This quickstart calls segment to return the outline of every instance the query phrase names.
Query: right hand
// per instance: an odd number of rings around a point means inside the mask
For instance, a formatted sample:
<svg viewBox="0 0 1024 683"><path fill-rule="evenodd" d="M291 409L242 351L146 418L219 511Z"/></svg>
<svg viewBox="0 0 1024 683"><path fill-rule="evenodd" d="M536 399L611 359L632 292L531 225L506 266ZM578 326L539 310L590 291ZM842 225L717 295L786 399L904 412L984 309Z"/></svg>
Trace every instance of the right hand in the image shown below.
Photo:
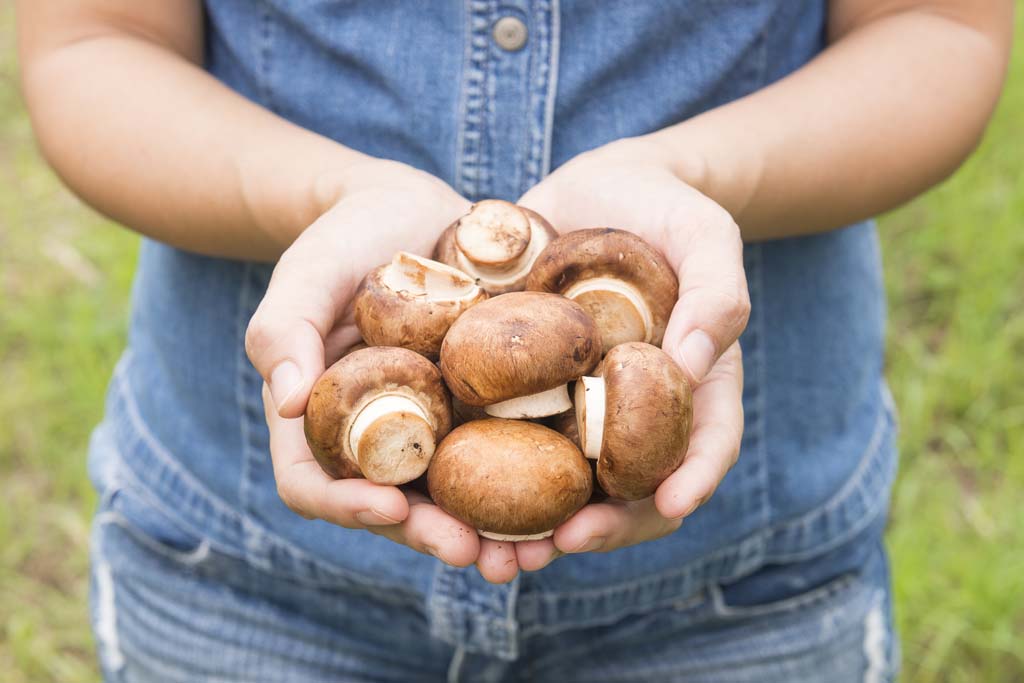
<svg viewBox="0 0 1024 683"><path fill-rule="evenodd" d="M274 472L280 497L293 511L307 518L319 518L350 529L366 529L457 567L477 563L483 577L494 582L510 581L518 573L514 545L478 538L477 531L443 512L421 494L360 479L334 480L321 470L305 441L302 417L314 383L329 365L361 339L351 316L351 302L359 282L368 270L388 261L399 250L429 255L440 232L469 209L470 203L437 178L404 165L386 161L372 161L344 173L342 198L307 228L279 258L265 296L247 327L246 353L265 381L263 394Z"/></svg>

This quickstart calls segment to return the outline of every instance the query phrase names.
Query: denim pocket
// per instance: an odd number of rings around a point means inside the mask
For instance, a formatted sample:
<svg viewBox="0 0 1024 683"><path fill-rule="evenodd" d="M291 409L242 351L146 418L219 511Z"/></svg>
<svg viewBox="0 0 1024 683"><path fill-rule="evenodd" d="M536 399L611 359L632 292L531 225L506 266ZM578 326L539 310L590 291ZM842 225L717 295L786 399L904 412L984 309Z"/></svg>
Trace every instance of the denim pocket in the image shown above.
<svg viewBox="0 0 1024 683"><path fill-rule="evenodd" d="M108 491L96 515L96 525L115 524L129 534L132 539L163 558L185 566L196 567L209 557L211 552L210 540L186 528L158 506L155 502L148 500L146 494L127 487L123 487Z"/></svg>
<svg viewBox="0 0 1024 683"><path fill-rule="evenodd" d="M849 572L836 577L822 584L801 592L786 595L778 599L755 603L730 604L721 586L713 585L709 587L715 614L721 618L749 619L753 617L770 616L810 609L827 602L835 596L853 589L859 583L859 575L855 572Z"/></svg>

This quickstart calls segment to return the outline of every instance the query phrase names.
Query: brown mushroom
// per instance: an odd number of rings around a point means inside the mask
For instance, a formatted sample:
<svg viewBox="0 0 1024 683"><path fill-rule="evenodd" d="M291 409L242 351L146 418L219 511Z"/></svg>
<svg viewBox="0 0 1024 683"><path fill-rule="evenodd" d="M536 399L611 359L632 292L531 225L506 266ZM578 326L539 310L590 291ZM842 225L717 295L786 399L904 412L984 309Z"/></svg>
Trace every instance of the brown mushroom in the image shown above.
<svg viewBox="0 0 1024 683"><path fill-rule="evenodd" d="M527 276L537 256L557 234L553 227L541 216L532 210L501 200L478 201L469 212L446 229L436 246L433 258L459 269L471 276L491 295L524 290Z"/></svg>
<svg viewBox="0 0 1024 683"><path fill-rule="evenodd" d="M438 369L424 357L406 349L377 346L352 352L333 364L315 383L307 407L304 424L307 441L314 456L325 472L336 478L364 477L378 484L398 485L413 480L425 471L435 451L435 444L451 430L452 410L449 396Z"/></svg>
<svg viewBox="0 0 1024 683"><path fill-rule="evenodd" d="M627 231L608 228L596 228L567 233L552 241L538 257L527 280L527 289L561 294L579 303L594 319L602 335L604 353L622 342L641 341L660 346L671 313L678 297L678 279L663 255L636 235Z"/></svg>
<svg viewBox="0 0 1024 683"><path fill-rule="evenodd" d="M543 417L568 410L571 406L566 384L594 368L599 361L601 343L595 324L580 306L560 296L535 292L514 292L495 297L467 311L452 326L444 340L441 351L441 370L453 395L468 405L481 406L492 416L517 419Z"/></svg>
<svg viewBox="0 0 1024 683"><path fill-rule="evenodd" d="M406 252L398 252L391 263L379 266L366 275L356 293L353 303L356 324L364 340L371 346L392 346L410 349L436 361L442 340L453 321L467 309L487 298L487 294L477 286L471 277L452 267Z"/></svg>
<svg viewBox="0 0 1024 683"><path fill-rule="evenodd" d="M492 418L467 423L455 429L440 444L428 471L428 486L432 500L446 512L474 527L485 538L507 541L533 540L550 536L558 525L564 522L589 500L592 489L592 474L585 458L569 440L550 429L534 423Z"/></svg>
<svg viewBox="0 0 1024 683"><path fill-rule="evenodd" d="M575 385L575 406L578 433L585 457L597 460L597 476L600 486L612 497L627 500L638 500L652 495L660 484L680 466L686 453L692 422L691 388L683 372L671 358L657 347L638 341L615 346L605 357L594 376L583 377Z"/></svg>

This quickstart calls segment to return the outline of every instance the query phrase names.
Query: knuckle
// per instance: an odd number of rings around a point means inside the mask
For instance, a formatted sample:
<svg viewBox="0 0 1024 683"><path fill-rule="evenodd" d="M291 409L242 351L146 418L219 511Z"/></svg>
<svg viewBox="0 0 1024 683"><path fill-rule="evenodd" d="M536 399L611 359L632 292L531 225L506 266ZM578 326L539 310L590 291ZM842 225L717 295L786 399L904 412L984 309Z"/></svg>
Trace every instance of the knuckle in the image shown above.
<svg viewBox="0 0 1024 683"><path fill-rule="evenodd" d="M260 309L251 318L246 330L244 342L246 352L249 358L255 362L263 349L268 347L270 340L270 331L265 316Z"/></svg>
<svg viewBox="0 0 1024 683"><path fill-rule="evenodd" d="M298 494L298 490L293 479L287 476L281 476L277 482L277 493L280 498L288 508L297 514L307 519L312 519L313 517L304 507Z"/></svg>

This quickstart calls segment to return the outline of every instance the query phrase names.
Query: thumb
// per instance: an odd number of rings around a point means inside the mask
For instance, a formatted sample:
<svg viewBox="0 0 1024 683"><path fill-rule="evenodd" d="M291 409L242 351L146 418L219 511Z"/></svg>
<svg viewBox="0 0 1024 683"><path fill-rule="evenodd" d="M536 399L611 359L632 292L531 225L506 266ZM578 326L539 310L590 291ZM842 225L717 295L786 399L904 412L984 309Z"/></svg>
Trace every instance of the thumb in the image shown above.
<svg viewBox="0 0 1024 683"><path fill-rule="evenodd" d="M325 365L325 340L349 302L354 288L351 273L339 272L338 259L328 257L332 250L318 249L313 234L307 230L282 256L275 269L266 293L248 326L245 341L246 352L253 365L267 383L275 407L280 417L293 418L303 415L313 385L323 372Z"/></svg>
<svg viewBox="0 0 1024 683"><path fill-rule="evenodd" d="M720 223L698 231L691 237L678 267L679 283L679 297L669 321L662 346L686 372L695 386L701 382L725 350L732 346L746 327L751 307L742 258L743 247L738 228L724 212Z"/></svg>

